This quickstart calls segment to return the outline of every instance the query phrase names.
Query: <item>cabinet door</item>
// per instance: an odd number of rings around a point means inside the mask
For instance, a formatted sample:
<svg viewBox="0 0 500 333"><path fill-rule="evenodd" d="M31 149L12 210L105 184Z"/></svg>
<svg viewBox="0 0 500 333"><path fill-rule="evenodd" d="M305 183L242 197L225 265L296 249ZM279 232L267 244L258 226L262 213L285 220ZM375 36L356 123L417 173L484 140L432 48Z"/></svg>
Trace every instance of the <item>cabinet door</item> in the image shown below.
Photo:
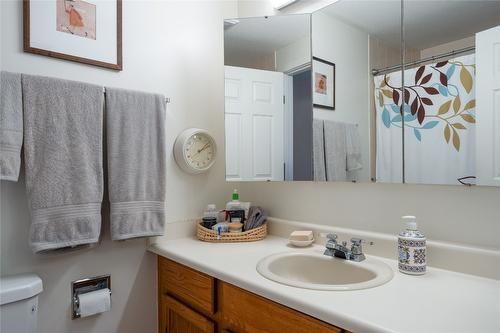
<svg viewBox="0 0 500 333"><path fill-rule="evenodd" d="M341 329L323 322L299 312L281 305L224 282L220 282L218 286L220 311L224 327L228 327L238 333L280 333L284 332L289 333L342 333Z"/></svg>
<svg viewBox="0 0 500 333"><path fill-rule="evenodd" d="M160 257L158 261L159 279L159 285L160 295L167 294L173 296L198 311L208 316L215 313L215 304L214 300L215 292L215 282L214 278L185 266L168 259Z"/></svg>
<svg viewBox="0 0 500 333"><path fill-rule="evenodd" d="M166 327L165 333L215 333L215 327L213 322L173 298L169 296L164 296L162 300L163 305Z"/></svg>

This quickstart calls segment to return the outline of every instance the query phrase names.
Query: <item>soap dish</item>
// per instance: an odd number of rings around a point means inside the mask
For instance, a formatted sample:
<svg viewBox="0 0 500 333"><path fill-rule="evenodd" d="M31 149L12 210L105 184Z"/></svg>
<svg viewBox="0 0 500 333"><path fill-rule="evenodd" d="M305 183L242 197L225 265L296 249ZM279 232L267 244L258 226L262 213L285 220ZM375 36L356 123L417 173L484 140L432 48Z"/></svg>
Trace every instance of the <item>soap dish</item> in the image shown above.
<svg viewBox="0 0 500 333"><path fill-rule="evenodd" d="M289 239L290 244L297 247L306 247L311 245L315 241L314 239L308 240L295 240Z"/></svg>

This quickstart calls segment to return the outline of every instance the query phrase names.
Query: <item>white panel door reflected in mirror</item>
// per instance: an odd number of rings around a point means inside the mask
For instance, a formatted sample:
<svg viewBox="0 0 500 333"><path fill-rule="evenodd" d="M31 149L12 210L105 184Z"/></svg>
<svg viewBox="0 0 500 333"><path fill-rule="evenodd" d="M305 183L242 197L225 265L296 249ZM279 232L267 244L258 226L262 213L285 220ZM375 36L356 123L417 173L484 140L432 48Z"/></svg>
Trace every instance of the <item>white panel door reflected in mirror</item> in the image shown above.
<svg viewBox="0 0 500 333"><path fill-rule="evenodd" d="M310 14L225 20L225 123L226 145L226 181L262 181L313 180L312 159L312 109L311 92Z"/></svg>

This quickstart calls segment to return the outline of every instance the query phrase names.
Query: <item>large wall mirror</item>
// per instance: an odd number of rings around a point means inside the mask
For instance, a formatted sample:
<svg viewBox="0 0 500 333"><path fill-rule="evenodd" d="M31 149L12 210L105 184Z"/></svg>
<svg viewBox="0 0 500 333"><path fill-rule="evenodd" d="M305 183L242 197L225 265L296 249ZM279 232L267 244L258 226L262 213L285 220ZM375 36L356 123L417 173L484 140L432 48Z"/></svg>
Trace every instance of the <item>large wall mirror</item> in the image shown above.
<svg viewBox="0 0 500 333"><path fill-rule="evenodd" d="M226 180L231 181L332 181L500 186L500 1L374 1L340 0L312 14L279 16L226 20L224 25L225 65Z"/></svg>

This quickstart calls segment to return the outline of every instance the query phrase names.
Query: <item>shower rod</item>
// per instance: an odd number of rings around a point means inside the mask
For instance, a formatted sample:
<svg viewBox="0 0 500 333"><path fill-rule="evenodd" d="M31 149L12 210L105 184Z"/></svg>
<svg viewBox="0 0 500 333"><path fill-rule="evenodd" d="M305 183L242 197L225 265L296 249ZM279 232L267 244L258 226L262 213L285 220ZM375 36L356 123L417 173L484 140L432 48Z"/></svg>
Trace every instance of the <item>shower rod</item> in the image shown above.
<svg viewBox="0 0 500 333"><path fill-rule="evenodd" d="M404 64L405 69L424 63L460 54L476 50L474 46L471 47L469 47L451 51L451 52L444 53L407 63ZM396 65L380 69L372 69L371 73L373 76L384 73L390 72L398 69L402 67L401 65Z"/></svg>
<svg viewBox="0 0 500 333"><path fill-rule="evenodd" d="M165 99L165 101L167 104L171 102L170 98L168 97L163 98ZM103 93L106 94L106 90L107 89L103 88Z"/></svg>

